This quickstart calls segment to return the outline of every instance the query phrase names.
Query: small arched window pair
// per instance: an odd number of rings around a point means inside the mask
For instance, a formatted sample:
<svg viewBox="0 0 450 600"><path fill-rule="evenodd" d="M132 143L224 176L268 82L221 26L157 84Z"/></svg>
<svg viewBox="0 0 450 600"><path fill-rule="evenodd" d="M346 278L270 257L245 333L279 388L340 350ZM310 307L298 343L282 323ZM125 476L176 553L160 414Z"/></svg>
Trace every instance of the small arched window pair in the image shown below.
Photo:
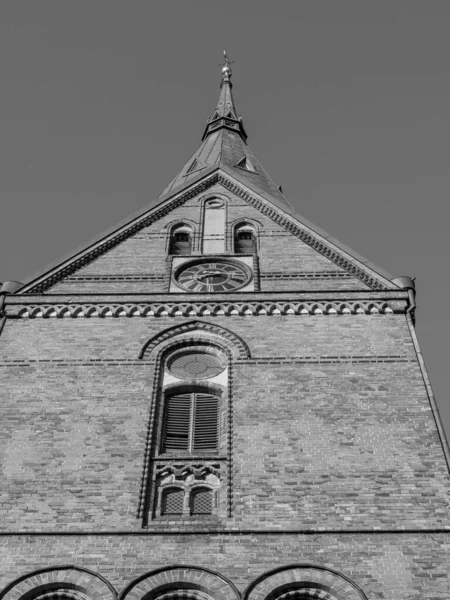
<svg viewBox="0 0 450 600"><path fill-rule="evenodd" d="M185 224L181 224L174 227L171 232L170 239L169 250L169 254L174 255L188 255L192 253L192 243L193 233L192 228Z"/></svg>
<svg viewBox="0 0 450 600"><path fill-rule="evenodd" d="M234 232L234 250L236 254L252 254L256 252L256 232L254 226L248 223L240 223L235 227Z"/></svg>
<svg viewBox="0 0 450 600"><path fill-rule="evenodd" d="M171 487L163 491L161 501L161 516L168 516L172 515L177 516L182 516L187 513L191 515L211 515L213 509L215 498L215 494L213 490L207 487L196 487L191 490L187 490L177 487Z"/></svg>

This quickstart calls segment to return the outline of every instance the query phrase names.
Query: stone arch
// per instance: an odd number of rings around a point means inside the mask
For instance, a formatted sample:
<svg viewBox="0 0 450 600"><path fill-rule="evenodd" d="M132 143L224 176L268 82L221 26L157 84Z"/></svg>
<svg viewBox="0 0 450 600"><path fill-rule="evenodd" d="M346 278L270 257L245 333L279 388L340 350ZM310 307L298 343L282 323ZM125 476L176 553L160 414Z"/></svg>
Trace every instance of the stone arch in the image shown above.
<svg viewBox="0 0 450 600"><path fill-rule="evenodd" d="M230 196L221 192L210 192L200 196L197 201L200 205L203 208L206 202L210 200L217 199L223 201L226 206L229 200L230 200Z"/></svg>
<svg viewBox="0 0 450 600"><path fill-rule="evenodd" d="M300 600L304 598L322 600L367 600L367 597L361 589L346 576L334 570L317 565L305 564L297 564L278 568L264 574L251 583L244 594L244 600Z"/></svg>
<svg viewBox="0 0 450 600"><path fill-rule="evenodd" d="M115 600L117 596L115 589L106 579L91 570L72 565L64 565L45 568L28 573L11 582L0 594L1 600L61 600L65 598L72 600Z"/></svg>
<svg viewBox="0 0 450 600"><path fill-rule="evenodd" d="M184 334L200 332L212 334L221 338L234 355L240 358L251 358L250 349L244 340L239 336L230 330L208 322L198 321L191 321L191 322L169 328L161 332L147 341L142 348L139 355L139 359L150 358L156 348L165 342L177 336ZM193 344L199 339L194 336L190 340Z"/></svg>
<svg viewBox="0 0 450 600"><path fill-rule="evenodd" d="M193 220L179 217L165 224L161 231L163 232L170 231L177 227L182 226L186 226L191 228L194 233L197 229L197 224Z"/></svg>
<svg viewBox="0 0 450 600"><path fill-rule="evenodd" d="M238 226L246 224L253 226L256 231L259 231L263 226L262 222L252 217L240 217L236 219L235 219L231 222L230 223L230 227L234 229Z"/></svg>
<svg viewBox="0 0 450 600"><path fill-rule="evenodd" d="M139 577L129 584L120 594L119 600L170 600L177 597L177 592L182 591L183 598L189 598L189 600L240 600L240 595L235 586L227 579L221 575L209 569L186 565L176 565L156 570Z"/></svg>
<svg viewBox="0 0 450 600"><path fill-rule="evenodd" d="M192 221L188 219L181 219L181 218L173 221L165 226L164 231L166 231L166 235L165 252L171 254L178 254L181 252L174 252L174 238L177 233L184 233L188 235L189 243L186 245L190 247L187 253L190 254L195 247L198 241L198 234L197 225Z"/></svg>

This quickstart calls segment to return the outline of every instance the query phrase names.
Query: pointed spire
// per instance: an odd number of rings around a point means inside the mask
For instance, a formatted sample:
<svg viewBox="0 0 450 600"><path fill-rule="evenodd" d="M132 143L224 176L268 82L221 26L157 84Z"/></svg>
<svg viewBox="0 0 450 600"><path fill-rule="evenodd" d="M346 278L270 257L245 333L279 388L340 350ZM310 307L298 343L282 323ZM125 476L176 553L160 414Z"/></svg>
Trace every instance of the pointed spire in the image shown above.
<svg viewBox="0 0 450 600"><path fill-rule="evenodd" d="M225 49L224 51L224 62L218 65L222 67L222 74L219 99L218 103L213 115L208 121L205 131L202 138L202 142L212 133L214 133L223 128L225 128L238 133L245 143L247 135L244 129L242 121L237 115L232 94L232 89L231 74L232 76L231 64L236 61L230 61Z"/></svg>
<svg viewBox="0 0 450 600"><path fill-rule="evenodd" d="M224 51L224 61L221 65L222 71L219 100L212 117L208 121L202 140L201 145L168 186L164 189L158 199L164 198L176 192L218 169L259 193L284 210L290 212L294 212L292 208L279 187L274 182L250 150L246 142L247 136L244 129L242 121L237 115L232 94L231 71L231 62Z"/></svg>

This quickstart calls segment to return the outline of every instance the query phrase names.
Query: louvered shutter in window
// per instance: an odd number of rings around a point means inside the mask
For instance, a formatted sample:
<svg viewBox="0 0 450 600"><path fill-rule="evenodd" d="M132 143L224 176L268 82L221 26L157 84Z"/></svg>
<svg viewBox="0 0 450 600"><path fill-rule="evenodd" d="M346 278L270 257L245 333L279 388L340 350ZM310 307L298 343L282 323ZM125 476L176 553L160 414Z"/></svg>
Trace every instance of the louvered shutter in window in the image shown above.
<svg viewBox="0 0 450 600"><path fill-rule="evenodd" d="M184 491L181 489L171 489L164 492L162 500L161 513L162 515L173 514L182 514L183 510L184 495Z"/></svg>
<svg viewBox="0 0 450 600"><path fill-rule="evenodd" d="M185 452L189 451L190 439L191 414L192 394L180 394L166 398L165 409L163 447L163 452Z"/></svg>
<svg viewBox="0 0 450 600"><path fill-rule="evenodd" d="M218 419L219 399L211 394L196 392L181 394L166 397L161 451L182 454L191 453L217 452L219 439L219 423Z"/></svg>
<svg viewBox="0 0 450 600"><path fill-rule="evenodd" d="M218 448L218 398L210 394L196 393L195 398L194 426L193 439L193 452L203 452L208 451L215 452Z"/></svg>

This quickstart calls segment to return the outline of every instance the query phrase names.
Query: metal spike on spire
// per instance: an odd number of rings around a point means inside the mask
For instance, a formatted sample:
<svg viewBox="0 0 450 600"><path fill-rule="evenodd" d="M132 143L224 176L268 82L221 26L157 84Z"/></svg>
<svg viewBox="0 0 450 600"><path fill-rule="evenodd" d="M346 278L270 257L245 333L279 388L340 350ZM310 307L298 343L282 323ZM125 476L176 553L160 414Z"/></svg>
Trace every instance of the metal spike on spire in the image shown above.
<svg viewBox="0 0 450 600"><path fill-rule="evenodd" d="M250 151L246 142L247 138L242 119L237 113L232 93L231 68L232 61L224 49L223 54L224 61L220 64L222 74L219 98L212 116L207 122L202 138L202 144L163 192L159 198L165 197L178 191L218 169L260 192L282 209L292 213L292 208L280 190Z"/></svg>
<svg viewBox="0 0 450 600"><path fill-rule="evenodd" d="M222 66L222 82L226 81L229 82L231 78L232 73L231 66L235 61L233 61L228 58L227 51L223 49L224 60L225 61L218 66Z"/></svg>
<svg viewBox="0 0 450 600"><path fill-rule="evenodd" d="M222 76L221 80L219 100L213 115L208 121L202 139L203 140L209 135L225 128L238 134L246 142L247 136L243 126L242 119L238 118L232 94L231 69L231 64L235 62L229 59L226 49L223 51L224 61L220 65L222 68Z"/></svg>

